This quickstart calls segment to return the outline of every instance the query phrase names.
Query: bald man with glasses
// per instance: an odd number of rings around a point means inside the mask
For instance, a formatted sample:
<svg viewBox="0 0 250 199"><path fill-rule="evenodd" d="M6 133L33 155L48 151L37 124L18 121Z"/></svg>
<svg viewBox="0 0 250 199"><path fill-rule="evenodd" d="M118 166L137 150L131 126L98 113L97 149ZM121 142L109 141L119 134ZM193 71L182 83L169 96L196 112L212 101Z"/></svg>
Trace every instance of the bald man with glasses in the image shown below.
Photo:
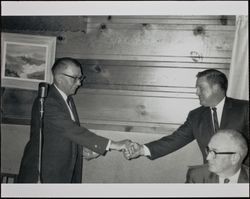
<svg viewBox="0 0 250 199"><path fill-rule="evenodd" d="M50 85L47 98L45 99L44 108L44 116L43 141L41 160L41 169L39 173L39 124L40 120L39 105L39 96L35 101L32 108L31 133L30 139L25 148L23 157L21 163L18 179L18 183L34 183L38 182L39 176L42 183L82 183L82 166L83 158L89 160L105 154L109 150L123 150L130 140L114 141L98 135L81 126L72 96L76 94L78 88L82 85L82 81L87 77L82 74L82 68L80 63L77 60L67 57L56 60L52 68L54 83Z"/></svg>
<svg viewBox="0 0 250 199"><path fill-rule="evenodd" d="M225 130L220 130L215 134L212 137L206 149L207 156L206 158L208 162L207 164L197 166L193 166L188 169L186 179L186 183L249 183L249 167L242 164L244 159L247 154L248 148L246 141L240 133L234 130L228 129L223 129Z"/></svg>

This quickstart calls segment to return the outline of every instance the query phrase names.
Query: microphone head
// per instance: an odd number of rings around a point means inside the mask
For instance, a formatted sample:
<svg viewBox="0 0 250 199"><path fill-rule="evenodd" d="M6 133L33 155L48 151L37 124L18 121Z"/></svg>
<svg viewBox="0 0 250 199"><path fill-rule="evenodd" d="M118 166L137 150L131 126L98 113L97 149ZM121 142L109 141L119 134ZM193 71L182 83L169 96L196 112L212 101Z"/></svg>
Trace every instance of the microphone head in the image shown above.
<svg viewBox="0 0 250 199"><path fill-rule="evenodd" d="M39 83L38 95L40 98L44 98L47 97L49 84L45 82L40 82L42 83Z"/></svg>

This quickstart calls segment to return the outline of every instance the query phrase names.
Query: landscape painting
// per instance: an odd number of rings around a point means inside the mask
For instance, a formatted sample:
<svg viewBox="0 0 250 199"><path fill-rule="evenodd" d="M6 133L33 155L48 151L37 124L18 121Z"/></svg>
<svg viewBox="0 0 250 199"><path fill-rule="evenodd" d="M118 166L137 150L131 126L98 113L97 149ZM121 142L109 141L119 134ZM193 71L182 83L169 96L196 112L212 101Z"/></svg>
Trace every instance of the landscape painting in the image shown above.
<svg viewBox="0 0 250 199"><path fill-rule="evenodd" d="M36 46L23 44L13 43L7 43L6 50L5 74L5 77L14 78L20 78L30 80L45 80L46 57L46 46Z"/></svg>
<svg viewBox="0 0 250 199"><path fill-rule="evenodd" d="M11 87L37 90L39 82L44 82L51 83L52 81L51 66L53 65L55 57L55 49L56 37L46 37L42 36L28 35L9 33L3 33L2 38L2 50L1 54L2 62L2 78L2 87Z"/></svg>

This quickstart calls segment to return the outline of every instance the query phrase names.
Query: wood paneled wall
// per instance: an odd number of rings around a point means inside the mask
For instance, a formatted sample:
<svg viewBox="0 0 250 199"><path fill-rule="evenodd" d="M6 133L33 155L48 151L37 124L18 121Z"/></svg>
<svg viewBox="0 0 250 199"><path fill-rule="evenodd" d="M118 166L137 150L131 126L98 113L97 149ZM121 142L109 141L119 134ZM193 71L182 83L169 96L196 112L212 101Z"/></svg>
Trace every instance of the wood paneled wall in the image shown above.
<svg viewBox="0 0 250 199"><path fill-rule="evenodd" d="M57 36L56 58L70 56L78 59L83 65L83 71L87 76L87 80L79 90L75 98L81 122L89 128L97 129L156 133L170 133L185 121L188 112L199 105L195 92L196 73L208 68L216 68L228 75L235 28L235 16L101 16L79 17L65 17L57 17L53 20L40 17L6 18L2 20L6 32L19 32L24 33ZM13 118L11 121L30 117L30 105L37 92L31 91L19 91L6 89L3 101L3 109L5 118ZM7 24L15 20L15 28ZM32 92L26 100L24 92ZM65 22L58 25L59 20ZM70 25L74 20L78 23ZM31 29L27 24L29 20ZM27 22L22 26L23 21ZM17 106L18 110L12 107Z"/></svg>

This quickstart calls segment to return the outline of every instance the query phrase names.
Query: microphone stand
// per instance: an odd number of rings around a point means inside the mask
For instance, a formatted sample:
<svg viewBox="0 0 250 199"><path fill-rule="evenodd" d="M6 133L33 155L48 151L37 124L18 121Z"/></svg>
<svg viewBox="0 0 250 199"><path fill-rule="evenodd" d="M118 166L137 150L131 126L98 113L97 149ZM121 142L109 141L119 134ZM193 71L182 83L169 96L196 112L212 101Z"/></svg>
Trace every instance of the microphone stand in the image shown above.
<svg viewBox="0 0 250 199"><path fill-rule="evenodd" d="M42 151L42 145L43 141L42 143L43 135L42 137L43 133L43 123L44 107L44 98L42 97L40 97L40 120L39 125L40 123L39 130L39 155L38 170L38 183L42 183L41 174L41 167Z"/></svg>

